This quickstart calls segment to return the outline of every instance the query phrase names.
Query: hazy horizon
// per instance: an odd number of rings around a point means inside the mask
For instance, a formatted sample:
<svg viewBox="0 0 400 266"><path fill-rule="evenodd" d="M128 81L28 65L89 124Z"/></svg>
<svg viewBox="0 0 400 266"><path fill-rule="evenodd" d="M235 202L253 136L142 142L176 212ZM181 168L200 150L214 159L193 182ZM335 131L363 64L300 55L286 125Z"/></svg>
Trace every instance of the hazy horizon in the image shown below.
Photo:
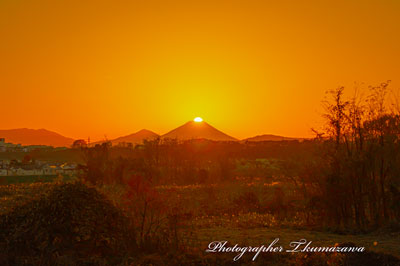
<svg viewBox="0 0 400 266"><path fill-rule="evenodd" d="M142 128L135 131L112 137L111 137L106 134L104 134L103 138L98 139L94 139L90 136L89 136L85 137L85 136L76 137L76 138L63 134L63 132L59 132L48 128L29 128L25 127L15 128L0 128L0 130L13 130L24 129L41 130L45 130L53 132L67 138L71 138L75 140L80 139L82 139L87 140L88 138L89 137L92 143L102 141L106 139L110 140L115 139L137 133L141 131L142 130L147 130L157 134L157 135L162 136L184 125L189 122L193 121L194 120L190 120L169 130L165 132L157 132L151 129L146 128ZM224 133L238 140L241 140L258 136L265 135L270 135L286 137L291 138L306 138L308 137L296 136L282 136L284 135L270 133L268 132L260 134L255 134L247 136L243 138L236 138L238 137L232 135L228 132L221 130ZM218 130L220 129L216 126L211 124L206 121L201 121L210 125ZM0 138L2 137L0 134Z"/></svg>

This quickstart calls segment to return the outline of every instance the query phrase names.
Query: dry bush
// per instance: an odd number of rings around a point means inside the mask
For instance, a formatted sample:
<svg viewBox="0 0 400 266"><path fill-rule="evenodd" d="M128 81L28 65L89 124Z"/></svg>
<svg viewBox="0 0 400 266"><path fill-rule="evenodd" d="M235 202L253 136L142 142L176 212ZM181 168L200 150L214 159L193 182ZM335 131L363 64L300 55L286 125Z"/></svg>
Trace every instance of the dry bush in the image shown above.
<svg viewBox="0 0 400 266"><path fill-rule="evenodd" d="M121 211L116 208L101 194L95 189L79 183L57 184L53 189L26 203L0 216L0 265L80 265L91 262L95 265L108 264L113 264L121 262L127 254L134 254L136 250L135 236L134 231L130 228L128 219Z"/></svg>
<svg viewBox="0 0 400 266"><path fill-rule="evenodd" d="M173 252L184 246L181 243L180 230L184 225L186 221L191 219L191 213L182 211L182 208L167 195L162 195L153 187L149 181L141 176L134 175L127 183L127 191L125 195L125 201L123 207L125 211L128 215L137 234L136 242L141 250L146 253L162 250L166 252Z"/></svg>

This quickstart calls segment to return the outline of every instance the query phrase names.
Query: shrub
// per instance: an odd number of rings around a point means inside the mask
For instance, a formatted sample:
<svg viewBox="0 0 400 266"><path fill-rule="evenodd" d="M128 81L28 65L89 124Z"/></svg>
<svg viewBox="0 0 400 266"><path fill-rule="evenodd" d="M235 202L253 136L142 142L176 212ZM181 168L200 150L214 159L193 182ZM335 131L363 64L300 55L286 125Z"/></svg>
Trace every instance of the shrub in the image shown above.
<svg viewBox="0 0 400 266"><path fill-rule="evenodd" d="M103 264L112 264L119 263L127 253L132 254L136 251L135 234L130 228L128 219L101 194L95 189L79 183L57 184L53 189L22 205L17 207L11 211L0 216L0 265L38 264L43 265L81 265L87 263L96 265Z"/></svg>

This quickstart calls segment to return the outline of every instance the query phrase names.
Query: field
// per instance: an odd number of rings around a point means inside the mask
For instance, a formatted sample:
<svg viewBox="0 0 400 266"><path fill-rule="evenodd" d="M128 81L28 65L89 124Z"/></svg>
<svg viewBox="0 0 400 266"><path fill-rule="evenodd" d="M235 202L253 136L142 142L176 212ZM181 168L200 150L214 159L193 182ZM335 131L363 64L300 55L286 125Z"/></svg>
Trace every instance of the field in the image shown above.
<svg viewBox="0 0 400 266"><path fill-rule="evenodd" d="M351 242L358 246L363 246L369 251L382 253L400 257L399 233L385 231L373 232L365 234L339 234L323 230L310 229L293 219L277 219L275 215L261 209L251 211L248 205L240 207L244 202L239 200L241 195L250 193L266 195L259 203L260 206L269 201L277 183L262 184L257 180L249 181L239 180L235 183L214 185L164 186L156 187L161 197L167 200L170 206L180 206L179 211L181 219L179 234L180 241L184 246L186 255L190 254L198 258L202 258L200 265L219 265L222 261L228 265L236 254L204 254L209 242L227 240L230 246L237 244L241 246L254 246L267 245L272 242L275 238L279 238L279 242L285 249L289 249L289 243L296 240L305 239L312 242L312 246L330 246ZM0 216L6 216L18 207L22 207L39 198L66 182L33 183L25 183L0 186ZM124 197L123 188L119 186L103 186L96 188L119 208ZM285 254L279 254L272 258L268 256L263 255L258 258L258 263L262 263L267 260L273 265L279 261L284 265L299 264L298 258L305 259L304 254L289 257ZM151 253L140 257L139 261L132 259L134 264L145 265L149 263L156 265L166 263L161 255ZM305 265L324 265L330 261L335 265L335 260L331 258L320 264L316 262L301 262ZM253 257L246 253L242 259L244 263ZM184 258L178 256L178 260L184 260Z"/></svg>
<svg viewBox="0 0 400 266"><path fill-rule="evenodd" d="M280 238L280 243L289 250L289 242L305 239L313 242L313 246L332 246L336 244L350 242L363 247L370 251L387 253L400 257L399 232L392 232L383 230L361 234L343 233L345 232L336 233L325 228L320 228L316 230L301 223L300 219L285 217L280 220L270 213L259 208L251 211L248 205L243 208L244 201L239 201L241 195L254 192L262 200L258 203L261 207L269 202L273 196L273 192L278 183L274 182L268 184L262 183L256 179L251 180L240 180L236 184L216 185L205 185L161 187L162 193L174 194L178 200L177 205L184 206L183 212L191 211L194 216L190 228L194 228L194 240L198 249L205 250L209 242L228 240L231 245L237 244L241 246L259 246L263 244L268 244L276 238ZM290 184L286 189L286 195L290 194Z"/></svg>

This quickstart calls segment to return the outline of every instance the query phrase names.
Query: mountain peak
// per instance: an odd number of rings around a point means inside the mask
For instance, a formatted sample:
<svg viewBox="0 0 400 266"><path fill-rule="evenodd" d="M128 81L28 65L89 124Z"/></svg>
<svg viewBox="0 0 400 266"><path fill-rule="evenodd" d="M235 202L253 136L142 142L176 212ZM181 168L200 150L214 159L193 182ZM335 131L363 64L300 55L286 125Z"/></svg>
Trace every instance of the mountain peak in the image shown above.
<svg viewBox="0 0 400 266"><path fill-rule="evenodd" d="M135 133L132 134L146 134L159 135L149 130L145 129L142 129L140 130Z"/></svg>
<svg viewBox="0 0 400 266"><path fill-rule="evenodd" d="M181 126L163 135L162 138L170 138L182 140L195 139L206 139L218 141L235 141L238 140L220 131L204 121L199 122L191 120L187 122Z"/></svg>

